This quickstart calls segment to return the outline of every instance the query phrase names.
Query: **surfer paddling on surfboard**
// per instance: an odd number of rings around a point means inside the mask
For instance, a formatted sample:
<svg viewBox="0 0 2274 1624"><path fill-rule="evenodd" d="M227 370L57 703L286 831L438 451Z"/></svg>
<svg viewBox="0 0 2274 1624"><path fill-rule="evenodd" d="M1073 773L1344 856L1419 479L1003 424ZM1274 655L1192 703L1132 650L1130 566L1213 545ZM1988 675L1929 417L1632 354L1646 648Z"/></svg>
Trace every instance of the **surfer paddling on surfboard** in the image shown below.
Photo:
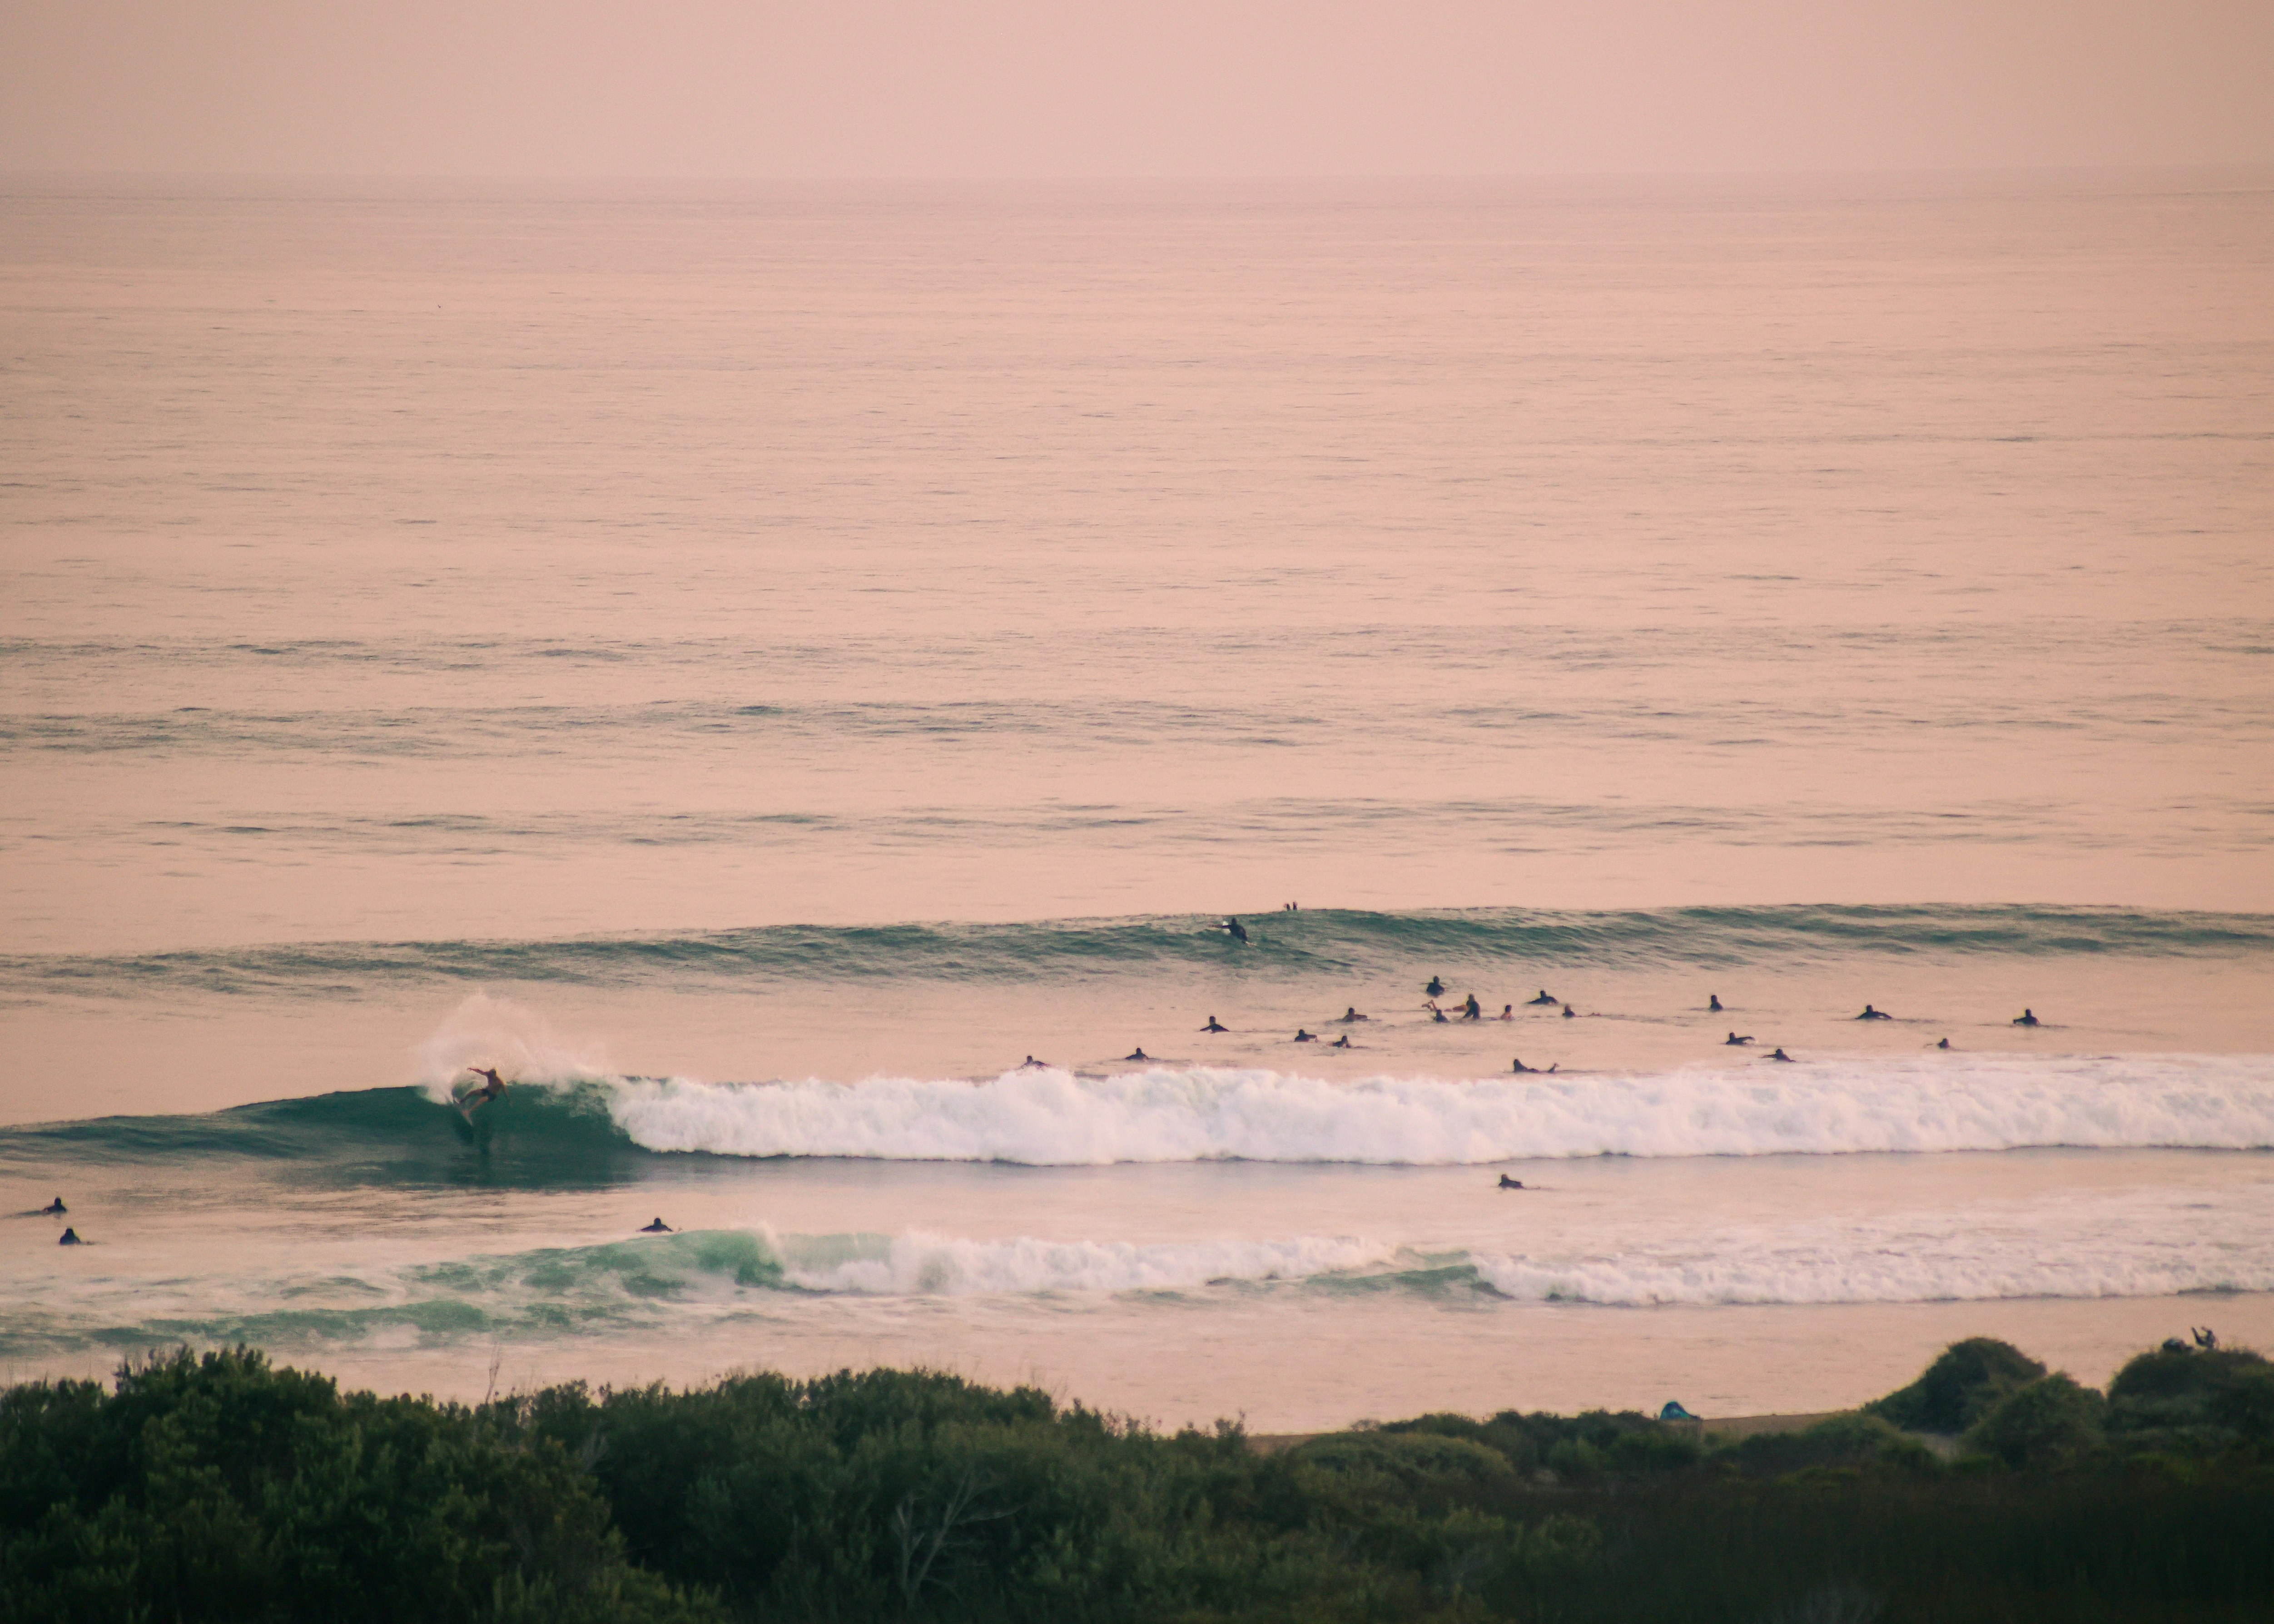
<svg viewBox="0 0 2274 1624"><path fill-rule="evenodd" d="M474 1110L489 1102L505 1095L508 1086L495 1069L467 1067L467 1071L476 1077L486 1079L485 1084L457 1101L461 1113L470 1120Z"/></svg>

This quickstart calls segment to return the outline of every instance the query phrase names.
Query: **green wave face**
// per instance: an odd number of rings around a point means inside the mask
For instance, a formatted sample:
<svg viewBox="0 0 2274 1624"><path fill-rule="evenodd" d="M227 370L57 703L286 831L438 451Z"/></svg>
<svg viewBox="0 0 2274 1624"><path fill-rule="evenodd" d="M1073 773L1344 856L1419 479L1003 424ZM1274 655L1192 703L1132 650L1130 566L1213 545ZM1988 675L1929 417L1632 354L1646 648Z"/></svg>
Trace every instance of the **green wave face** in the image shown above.
<svg viewBox="0 0 2274 1624"><path fill-rule="evenodd" d="M289 1166L296 1176L358 1184L471 1184L525 1188L599 1186L636 1181L654 1160L613 1124L600 1084L519 1088L466 1116L410 1086L345 1092L258 1103L200 1116L117 1116L0 1131L0 1159L34 1163L58 1157L176 1162L201 1158L237 1157Z"/></svg>

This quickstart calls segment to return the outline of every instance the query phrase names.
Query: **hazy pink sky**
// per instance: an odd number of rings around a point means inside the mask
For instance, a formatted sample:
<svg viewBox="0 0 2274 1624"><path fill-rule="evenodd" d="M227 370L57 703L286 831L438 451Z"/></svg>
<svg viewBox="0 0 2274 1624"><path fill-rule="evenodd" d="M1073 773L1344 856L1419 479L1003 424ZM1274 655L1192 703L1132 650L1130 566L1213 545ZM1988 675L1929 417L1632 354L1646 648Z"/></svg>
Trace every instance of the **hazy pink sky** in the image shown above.
<svg viewBox="0 0 2274 1624"><path fill-rule="evenodd" d="M926 4L856 0L10 0L0 25L0 169L300 174L914 177L1442 174L2274 162L2274 4L2265 0L1797 0L1409 1L1148 0L1145 4L998 0Z"/></svg>

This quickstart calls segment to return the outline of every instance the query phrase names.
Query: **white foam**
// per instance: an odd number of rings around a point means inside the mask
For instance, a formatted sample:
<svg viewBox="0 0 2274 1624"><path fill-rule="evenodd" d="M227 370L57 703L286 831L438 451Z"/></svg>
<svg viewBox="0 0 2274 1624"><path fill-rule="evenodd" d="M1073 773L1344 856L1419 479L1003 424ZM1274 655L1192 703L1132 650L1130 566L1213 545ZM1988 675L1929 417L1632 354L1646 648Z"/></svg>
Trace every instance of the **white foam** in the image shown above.
<svg viewBox="0 0 2274 1624"><path fill-rule="evenodd" d="M1384 1077L1351 1085L1264 1070L1156 1068L1099 1078L1029 1069L978 1083L881 1077L850 1085L816 1080L755 1085L615 1080L609 1087L611 1115L635 1142L651 1149L740 1155L991 1162L1066 1165L1222 1160L1449 1165L1603 1154L1659 1156L1994 1150L2041 1146L2258 1148L2274 1146L2274 1056L2024 1058L1939 1056L1738 1071L1702 1067L1661 1073L1465 1080Z"/></svg>
<svg viewBox="0 0 2274 1624"><path fill-rule="evenodd" d="M1016 1237L978 1238L920 1231L883 1236L777 1236L769 1229L750 1231L782 1266L782 1283L805 1291L862 1296L968 1297L1177 1290L1238 1284L1459 1287L1458 1267L1505 1298L1614 1304L1890 1303L2160 1296L2210 1289L2274 1291L2274 1180L2225 1184L2215 1193L2185 1189L2136 1190L1847 1218L1804 1217L1785 1224L1722 1226L1699 1233L1647 1223L1597 1239L1594 1250L1562 1255L1321 1236L1144 1243Z"/></svg>
<svg viewBox="0 0 2274 1624"><path fill-rule="evenodd" d="M1772 1228L1717 1229L1674 1245L1660 1241L1584 1258L1472 1253L1480 1277L1510 1297L1635 1305L1667 1304L1822 1304L2146 1297L2216 1289L2274 1291L2274 1183L2226 1186L2212 1202L2193 1192L2167 1190L2022 1204L1990 1204L1841 1222L1816 1222Z"/></svg>
<svg viewBox="0 0 2274 1624"><path fill-rule="evenodd" d="M454 1085L465 1083L469 1066L481 1065L497 1068L509 1083L555 1086L600 1080L610 1072L605 1050L594 1043L572 1044L560 1038L543 1017L508 999L479 990L467 997L414 1052L421 1089L437 1103L450 1104L456 1099Z"/></svg>
<svg viewBox="0 0 2274 1624"><path fill-rule="evenodd" d="M2212 1200L2187 1189L2131 1191L1841 1219L1817 1218L1675 1236L1630 1231L1611 1249L1578 1255L1413 1247L1373 1240L1319 1237L1148 1244L965 1238L919 1232L869 1239L861 1257L847 1258L842 1237L769 1238L789 1283L808 1290L874 1295L1013 1295L1189 1289L1229 1282L1329 1284L1362 1279L1372 1289L1406 1273L1441 1289L1449 1266L1470 1265L1480 1283L1510 1299L1636 1305L1681 1304L1829 1304L2145 1297L2215 1289L2274 1292L2274 1180L2224 1186Z"/></svg>
<svg viewBox="0 0 2274 1624"><path fill-rule="evenodd" d="M1047 1240L1026 1237L984 1241L912 1231L891 1238L884 1256L797 1267L799 1246L794 1237L781 1244L786 1282L809 1290L877 1295L990 1295L1181 1289L1226 1281L1297 1280L1324 1273L1387 1264L1397 1249L1361 1239L1314 1237L1151 1244Z"/></svg>

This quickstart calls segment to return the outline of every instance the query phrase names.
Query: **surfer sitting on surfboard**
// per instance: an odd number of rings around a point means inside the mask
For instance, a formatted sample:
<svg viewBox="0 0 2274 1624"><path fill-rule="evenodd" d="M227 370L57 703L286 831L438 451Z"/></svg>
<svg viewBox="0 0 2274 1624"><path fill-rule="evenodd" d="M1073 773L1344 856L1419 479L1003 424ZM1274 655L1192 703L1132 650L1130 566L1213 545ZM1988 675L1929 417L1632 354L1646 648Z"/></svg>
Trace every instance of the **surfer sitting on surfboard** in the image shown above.
<svg viewBox="0 0 2274 1624"><path fill-rule="evenodd" d="M470 1118L473 1110L492 1101L505 1096L508 1086L495 1069L468 1067L467 1071L473 1076L487 1079L485 1085L458 1101L460 1110Z"/></svg>

